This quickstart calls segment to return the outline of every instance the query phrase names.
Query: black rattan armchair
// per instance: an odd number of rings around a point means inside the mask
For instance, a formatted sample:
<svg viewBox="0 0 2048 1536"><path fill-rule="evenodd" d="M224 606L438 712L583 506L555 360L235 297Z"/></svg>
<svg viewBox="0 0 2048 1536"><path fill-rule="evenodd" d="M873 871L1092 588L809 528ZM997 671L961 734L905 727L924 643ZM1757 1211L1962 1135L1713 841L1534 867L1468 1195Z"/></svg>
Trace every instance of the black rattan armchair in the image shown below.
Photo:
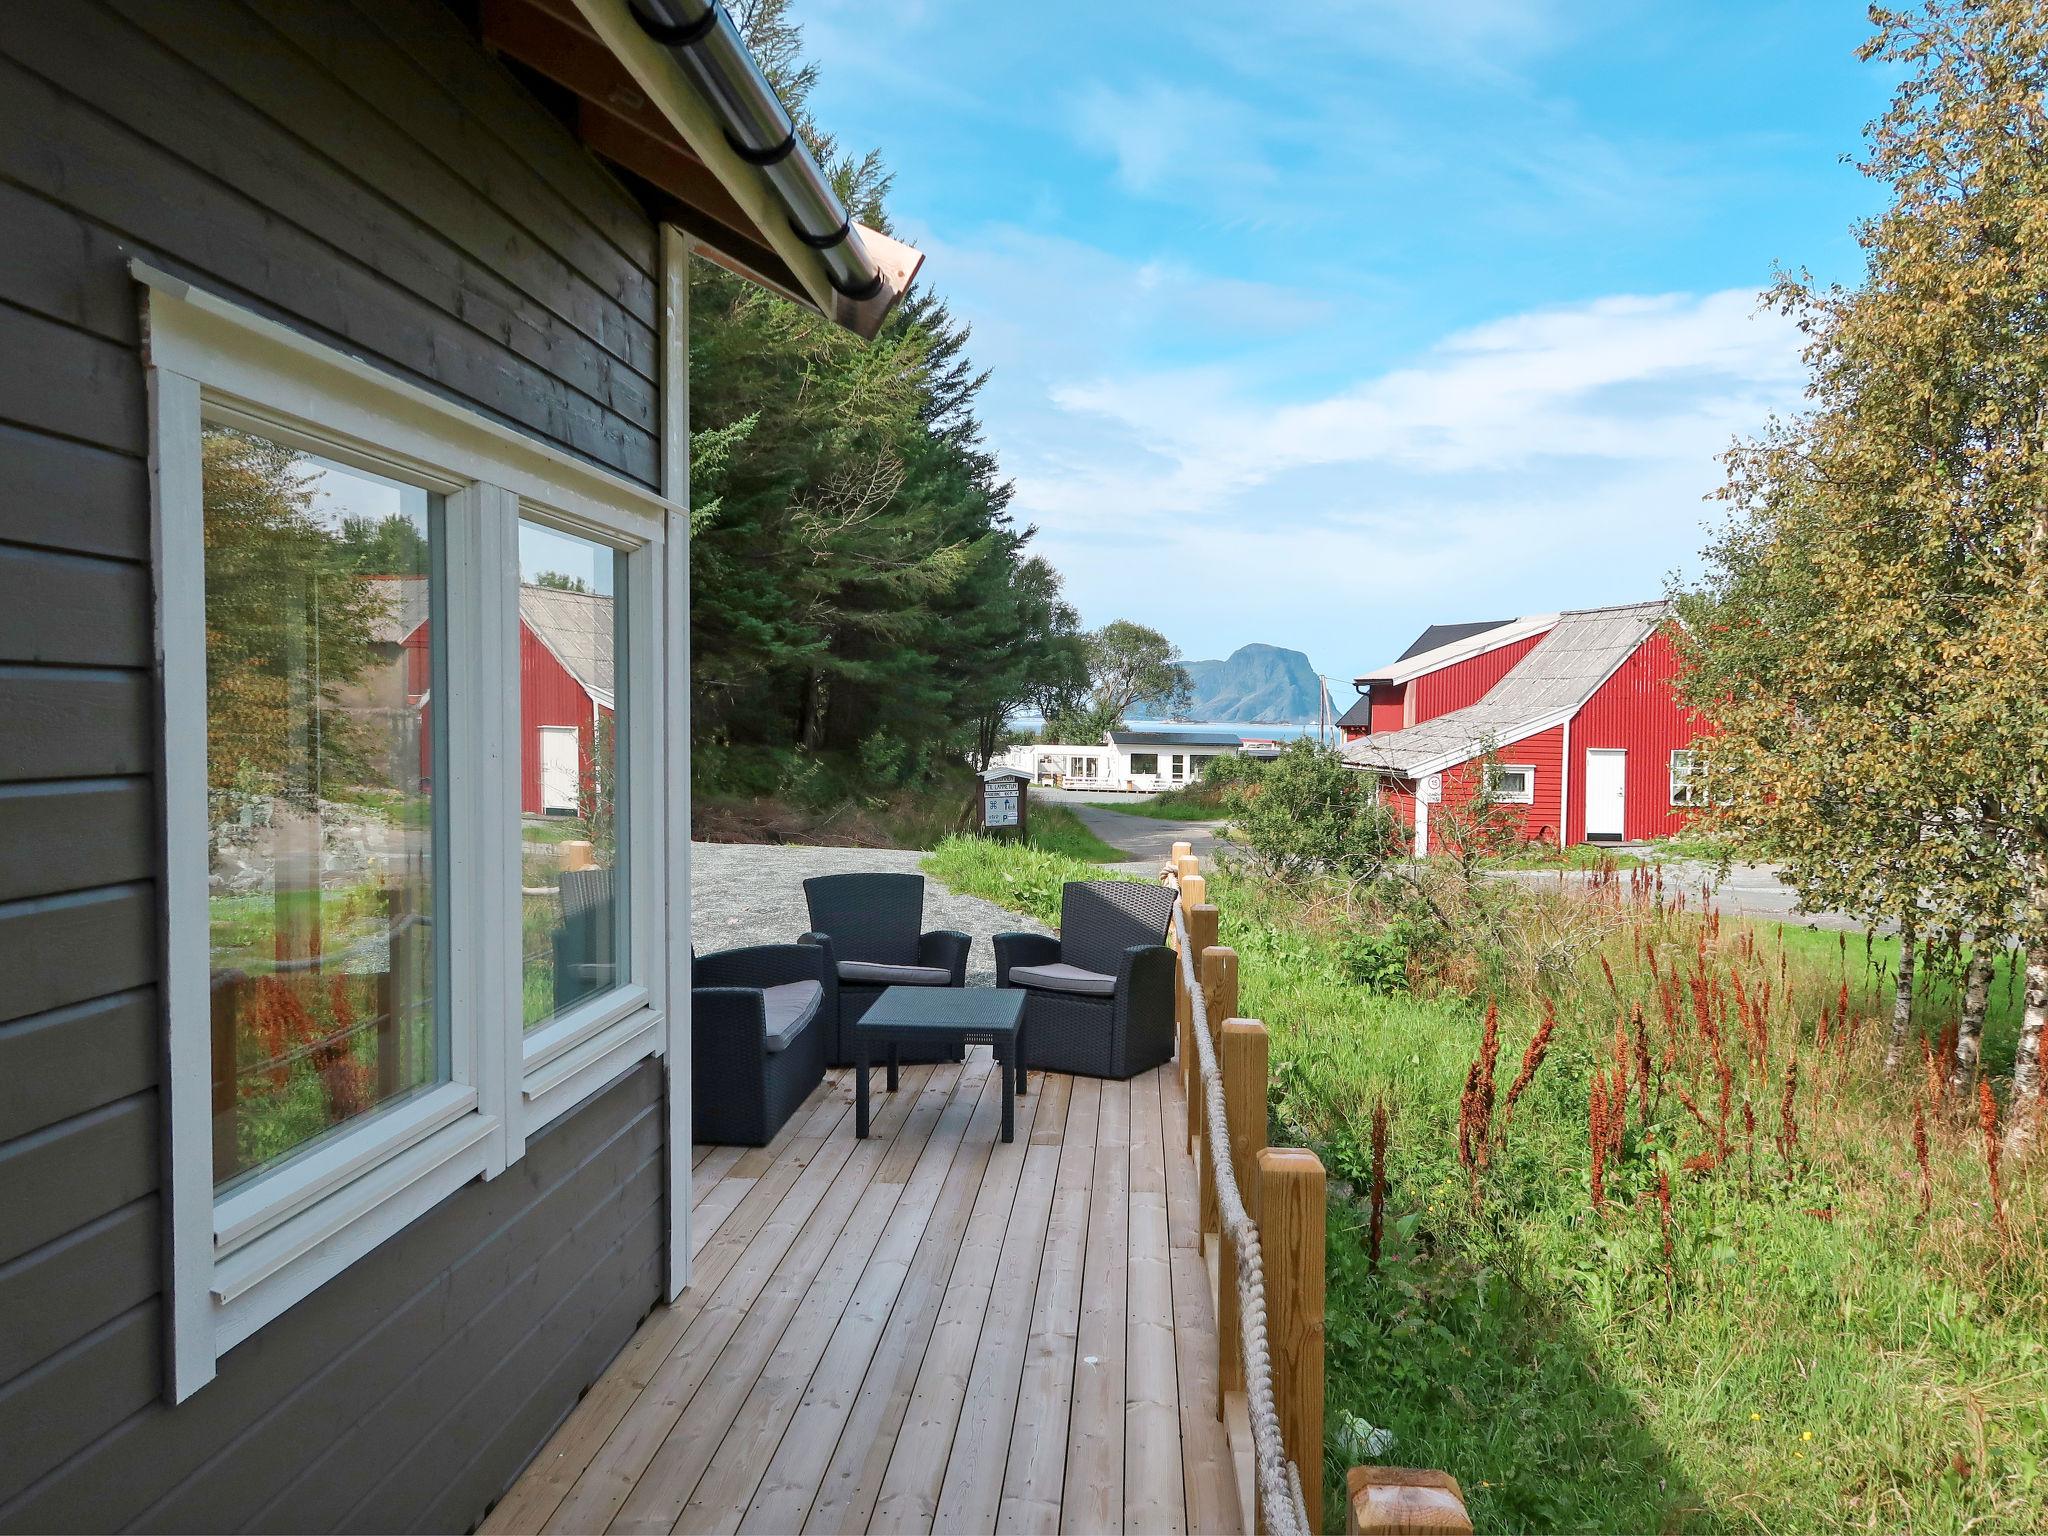
<svg viewBox="0 0 2048 1536"><path fill-rule="evenodd" d="M1027 990L1024 1064L1030 1068L1127 1080L1170 1059L1175 1051L1172 954L1164 945L1175 897L1172 890L1131 881L1070 882L1063 888L1060 938L1016 931L993 936L998 986Z"/></svg>
<svg viewBox="0 0 2048 1536"><path fill-rule="evenodd" d="M813 945L760 945L692 959L692 1061L693 1137L698 1142L760 1146L766 1144L822 1081L837 1007L836 986L824 952Z"/></svg>
<svg viewBox="0 0 2048 1536"><path fill-rule="evenodd" d="M827 1052L830 1066L846 1066L854 1062L851 1028L887 987L897 985L964 987L971 940L967 934L950 930L922 932L924 877L914 874L874 873L821 876L804 880L811 927L800 942L822 948L838 987L836 1026ZM902 1060L961 1059L959 1047L941 1048L938 1056L904 1055Z"/></svg>

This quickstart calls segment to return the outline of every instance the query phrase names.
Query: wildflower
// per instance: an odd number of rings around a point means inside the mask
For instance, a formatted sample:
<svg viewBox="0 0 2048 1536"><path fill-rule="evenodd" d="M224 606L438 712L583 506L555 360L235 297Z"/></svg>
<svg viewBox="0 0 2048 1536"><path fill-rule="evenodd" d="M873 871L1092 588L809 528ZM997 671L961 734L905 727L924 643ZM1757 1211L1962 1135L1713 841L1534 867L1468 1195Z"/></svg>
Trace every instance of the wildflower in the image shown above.
<svg viewBox="0 0 2048 1536"><path fill-rule="evenodd" d="M1752 1411L1749 1416L1750 1422L1757 1422L1761 1421L1762 1415L1758 1412Z"/></svg>
<svg viewBox="0 0 2048 1536"><path fill-rule="evenodd" d="M1803 1442L1811 1442L1813 1435L1812 1431L1808 1430L1801 1433L1801 1438Z"/></svg>

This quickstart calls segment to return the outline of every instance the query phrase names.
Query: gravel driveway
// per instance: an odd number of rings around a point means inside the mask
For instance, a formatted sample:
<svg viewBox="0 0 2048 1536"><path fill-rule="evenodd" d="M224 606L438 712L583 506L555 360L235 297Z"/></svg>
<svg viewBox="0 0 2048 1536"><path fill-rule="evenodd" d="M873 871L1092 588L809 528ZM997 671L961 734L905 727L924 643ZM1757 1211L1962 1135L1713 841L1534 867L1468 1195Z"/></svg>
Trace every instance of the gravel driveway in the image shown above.
<svg viewBox="0 0 2048 1536"><path fill-rule="evenodd" d="M802 880L815 875L879 871L917 873L922 855L915 851L692 842L691 851L692 941L700 952L713 952L755 944L793 942L810 927ZM969 984L992 986L995 980L991 935L1006 931L1049 931L1035 920L976 897L960 895L927 874L924 907L924 929L958 929L974 938L968 965Z"/></svg>

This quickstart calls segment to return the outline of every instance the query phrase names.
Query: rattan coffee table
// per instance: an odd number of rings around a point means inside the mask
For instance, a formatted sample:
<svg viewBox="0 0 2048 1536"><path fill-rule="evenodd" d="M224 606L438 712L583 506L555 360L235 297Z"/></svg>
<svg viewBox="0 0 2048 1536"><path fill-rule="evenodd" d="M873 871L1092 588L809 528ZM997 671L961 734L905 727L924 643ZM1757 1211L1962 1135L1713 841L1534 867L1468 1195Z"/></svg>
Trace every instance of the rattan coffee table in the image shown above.
<svg viewBox="0 0 2048 1536"><path fill-rule="evenodd" d="M869 1070L871 1047L885 1047L888 1091L898 1090L898 1048L905 1042L940 1045L986 1039L991 1043L1002 1079L1001 1141L1014 1140L1014 1098L1025 1095L1028 1077L1021 1064L1025 992L1021 989L898 986L887 988L852 1028L856 1081L856 1137L864 1140L869 1134Z"/></svg>

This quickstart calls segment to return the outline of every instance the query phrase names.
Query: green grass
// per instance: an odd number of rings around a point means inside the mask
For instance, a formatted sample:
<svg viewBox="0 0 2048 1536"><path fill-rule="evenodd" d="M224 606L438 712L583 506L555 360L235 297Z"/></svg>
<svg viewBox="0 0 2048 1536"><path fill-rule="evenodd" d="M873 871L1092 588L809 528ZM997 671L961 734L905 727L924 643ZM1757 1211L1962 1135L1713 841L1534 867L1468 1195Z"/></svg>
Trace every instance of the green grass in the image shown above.
<svg viewBox="0 0 2048 1536"><path fill-rule="evenodd" d="M2038 1164L2006 1167L2009 1240L1991 1226L1981 1141L1969 1114L1930 1113L1932 1214L1921 1220L1910 1130L1917 1071L1889 1081L1880 1070L1892 950L1789 925L1724 923L1702 943L1703 919L1543 889L1501 891L1521 941L1565 961L1544 971L1559 1020L1551 1047L1474 1185L1457 1158L1459 1102L1481 1038L1486 999L1444 979L1485 974L1467 955L1410 967L1417 993L1380 996L1354 983L1355 933L1341 906L1216 872L1209 887L1240 963L1241 1008L1272 1031L1273 1141L1315 1146L1332 1174L1328 1257L1326 1509L1340 1529L1342 1467L1360 1458L1354 1419L1393 1432L1388 1461L1454 1472L1480 1531L2040 1531L2048 1522L2048 1186ZM1654 1062L1673 1045L1646 1120L1634 1093L1601 1211L1591 1208L1586 1118L1592 1072L1609 1069L1615 1017L1643 1002ZM1731 1157L1699 1173L1680 1166L1713 1146L1675 1095L1679 1084L1715 1119L1715 1074L1683 981L1668 1025L1644 946L1667 978L1692 974L1701 954L1731 1012ZM1036 851L964 840L942 846L926 867L951 884L1051 920L1059 881L1089 872ZM1393 1109L1386 1253L1376 1274L1365 1254L1370 1111L1382 1095ZM1498 1083L1502 1100L1540 1015L1540 998L1512 990L1503 999ZM1731 995L1736 974L1753 1000L1771 985L1768 1056L1753 1077ZM2001 970L1987 1027L1986 1062L2005 1071L2016 1023ZM1857 1031L1817 1050L1813 1025L1847 976ZM1786 1056L1798 1056L1797 1144L1785 1159L1775 1145ZM1673 1254L1668 1291L1657 1198L1659 1172L1671 1178ZM1931 1031L1952 1014L1954 996L1937 981L1923 990L1920 1020ZM1759 1123L1753 1146L1740 1127L1745 1100Z"/></svg>
<svg viewBox="0 0 2048 1536"><path fill-rule="evenodd" d="M1030 846L1089 863L1122 863L1130 857L1127 853L1106 843L1093 832L1067 807L1047 803L1032 806L1028 811Z"/></svg>
<svg viewBox="0 0 2048 1536"><path fill-rule="evenodd" d="M956 836L945 839L921 863L921 868L956 891L987 899L1056 927L1059 919L1061 889L1066 882L1120 877L1106 872L1094 863L1041 847L972 836Z"/></svg>
<svg viewBox="0 0 2048 1536"><path fill-rule="evenodd" d="M1221 821L1226 815L1219 794L1204 791L1199 785L1163 792L1151 798L1139 800L1086 802L1091 808L1165 821Z"/></svg>
<svg viewBox="0 0 2048 1536"><path fill-rule="evenodd" d="M1581 843L1560 850L1555 847L1532 845L1501 858L1486 861L1489 868L1508 870L1556 870L1581 871L1601 868L1626 869L1639 866L1647 861L1634 853Z"/></svg>

